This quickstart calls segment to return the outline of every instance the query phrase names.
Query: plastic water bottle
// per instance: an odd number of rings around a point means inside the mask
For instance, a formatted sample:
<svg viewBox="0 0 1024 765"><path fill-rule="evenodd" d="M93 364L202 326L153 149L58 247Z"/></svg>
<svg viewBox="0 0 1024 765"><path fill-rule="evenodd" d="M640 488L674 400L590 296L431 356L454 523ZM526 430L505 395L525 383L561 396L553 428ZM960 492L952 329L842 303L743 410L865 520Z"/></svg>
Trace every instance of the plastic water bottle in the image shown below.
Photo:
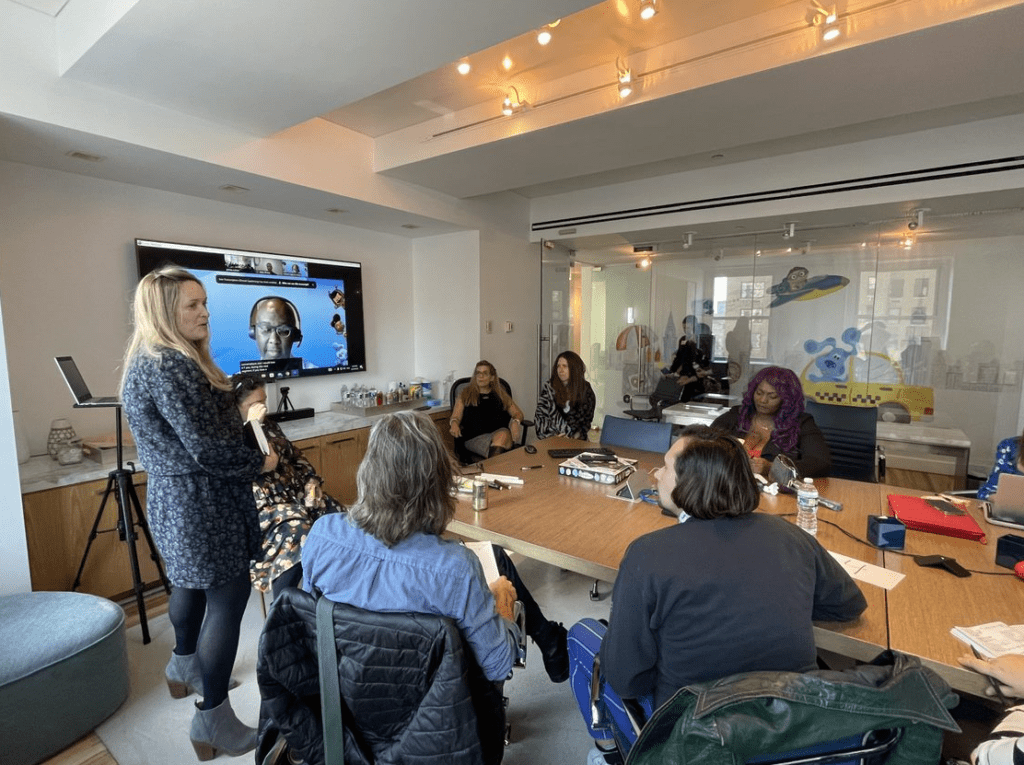
<svg viewBox="0 0 1024 765"><path fill-rule="evenodd" d="M797 496L797 526L815 537L817 532L817 519L818 493L812 478L806 478L798 485Z"/></svg>

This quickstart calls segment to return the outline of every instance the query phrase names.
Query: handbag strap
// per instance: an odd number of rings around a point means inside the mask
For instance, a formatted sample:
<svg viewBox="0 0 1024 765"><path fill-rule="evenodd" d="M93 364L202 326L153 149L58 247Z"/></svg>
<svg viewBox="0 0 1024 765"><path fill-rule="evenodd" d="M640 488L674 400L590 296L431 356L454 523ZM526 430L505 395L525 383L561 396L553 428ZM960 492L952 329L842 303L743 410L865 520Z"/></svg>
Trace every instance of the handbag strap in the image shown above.
<svg viewBox="0 0 1024 765"><path fill-rule="evenodd" d="M325 765L344 765L344 727L343 723L337 649L334 638L334 603L324 597L319 597L316 608L318 659Z"/></svg>

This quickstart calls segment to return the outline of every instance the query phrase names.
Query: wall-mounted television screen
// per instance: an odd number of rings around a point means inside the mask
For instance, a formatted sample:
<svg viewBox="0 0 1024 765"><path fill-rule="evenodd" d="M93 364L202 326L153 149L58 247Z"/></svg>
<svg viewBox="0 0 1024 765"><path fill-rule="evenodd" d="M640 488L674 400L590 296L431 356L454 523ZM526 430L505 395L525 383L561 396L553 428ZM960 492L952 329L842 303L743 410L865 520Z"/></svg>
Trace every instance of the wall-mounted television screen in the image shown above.
<svg viewBox="0 0 1024 765"><path fill-rule="evenodd" d="M206 290L210 315L211 351L218 365L228 374L246 372L268 379L292 378L366 370L361 263L304 258L268 253L136 239L136 252L139 277L170 263L191 271L201 282Z"/></svg>

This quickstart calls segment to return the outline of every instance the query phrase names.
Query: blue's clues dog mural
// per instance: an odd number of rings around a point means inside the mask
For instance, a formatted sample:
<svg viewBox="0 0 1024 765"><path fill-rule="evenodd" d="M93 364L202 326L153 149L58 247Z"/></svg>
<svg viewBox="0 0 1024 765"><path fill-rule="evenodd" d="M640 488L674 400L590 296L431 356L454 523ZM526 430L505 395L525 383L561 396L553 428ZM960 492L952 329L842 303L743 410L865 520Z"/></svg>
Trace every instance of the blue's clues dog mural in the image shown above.
<svg viewBox="0 0 1024 765"><path fill-rule="evenodd" d="M807 376L811 382L848 382L848 358L856 355L857 350L856 346L861 336L861 330L851 326L843 332L841 339L850 349L839 348L834 337L829 337L819 342L812 339L805 340L804 351L810 354L825 352L813 359L813 365L817 368L818 372L810 372Z"/></svg>

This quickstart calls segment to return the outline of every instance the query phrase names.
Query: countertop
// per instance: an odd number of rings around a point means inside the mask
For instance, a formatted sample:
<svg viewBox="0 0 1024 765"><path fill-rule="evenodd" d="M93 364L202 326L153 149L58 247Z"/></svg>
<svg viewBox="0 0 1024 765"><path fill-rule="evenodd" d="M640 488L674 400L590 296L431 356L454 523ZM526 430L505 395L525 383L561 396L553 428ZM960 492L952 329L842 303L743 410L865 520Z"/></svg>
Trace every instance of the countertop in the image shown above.
<svg viewBox="0 0 1024 765"><path fill-rule="evenodd" d="M916 443L934 446L944 446L952 448L971 449L971 440L964 431L954 428L948 428L936 427L921 423L901 423L877 422L877 439L881 441L889 441L907 443Z"/></svg>
<svg viewBox="0 0 1024 765"><path fill-rule="evenodd" d="M32 457L19 467L21 490L23 494L77 484L105 478L117 467L113 464L102 465L87 458L78 464L62 466L46 455ZM315 412L315 417L279 423L283 431L291 441L299 441L329 434L361 429L372 425L379 415L357 416L330 411ZM144 468L137 462L137 456L134 448L126 448L124 455L125 468L129 461L135 462L136 472L144 472ZM431 408L426 414L430 415L440 411L448 411L451 407L444 405Z"/></svg>

